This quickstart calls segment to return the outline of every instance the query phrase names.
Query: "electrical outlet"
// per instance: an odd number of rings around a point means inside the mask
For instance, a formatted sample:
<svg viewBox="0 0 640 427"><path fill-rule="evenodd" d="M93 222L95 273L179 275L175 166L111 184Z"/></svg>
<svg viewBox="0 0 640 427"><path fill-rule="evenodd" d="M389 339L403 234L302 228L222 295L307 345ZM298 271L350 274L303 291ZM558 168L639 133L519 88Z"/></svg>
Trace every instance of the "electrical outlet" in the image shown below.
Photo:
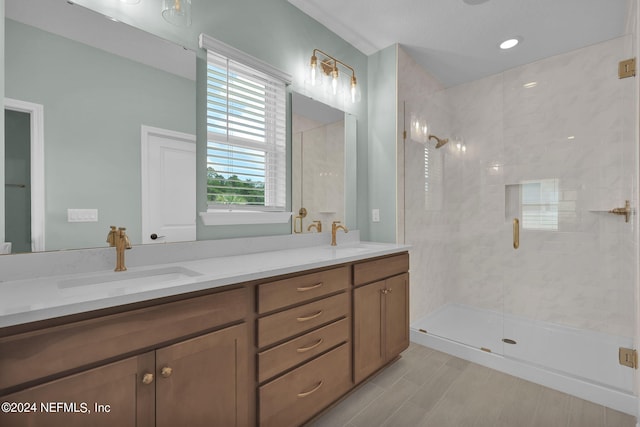
<svg viewBox="0 0 640 427"><path fill-rule="evenodd" d="M380 222L380 210L376 208L372 210L372 222Z"/></svg>
<svg viewBox="0 0 640 427"><path fill-rule="evenodd" d="M68 222L98 222L98 209L67 209L68 217Z"/></svg>

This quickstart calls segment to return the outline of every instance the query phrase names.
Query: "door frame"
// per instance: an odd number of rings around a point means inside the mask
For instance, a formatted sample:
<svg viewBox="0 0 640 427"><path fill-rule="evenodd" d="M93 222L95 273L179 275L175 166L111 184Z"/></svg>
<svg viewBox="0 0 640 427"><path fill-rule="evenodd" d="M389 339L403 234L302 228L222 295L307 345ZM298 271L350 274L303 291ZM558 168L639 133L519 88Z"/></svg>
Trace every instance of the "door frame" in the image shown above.
<svg viewBox="0 0 640 427"><path fill-rule="evenodd" d="M145 243L145 236L149 236L151 232L151 228L149 226L151 218L151 213L149 207L149 191L150 187L149 178L149 172L150 166L148 163L148 158L151 136L159 136L195 144L196 142L196 136L191 134L154 127L145 125L141 125L141 215L141 242ZM196 208L195 204L193 208L195 213Z"/></svg>
<svg viewBox="0 0 640 427"><path fill-rule="evenodd" d="M44 144L44 110L43 105L4 97L4 106L5 110L17 111L30 114L30 164L31 194L31 248L33 252L45 251L45 185Z"/></svg>

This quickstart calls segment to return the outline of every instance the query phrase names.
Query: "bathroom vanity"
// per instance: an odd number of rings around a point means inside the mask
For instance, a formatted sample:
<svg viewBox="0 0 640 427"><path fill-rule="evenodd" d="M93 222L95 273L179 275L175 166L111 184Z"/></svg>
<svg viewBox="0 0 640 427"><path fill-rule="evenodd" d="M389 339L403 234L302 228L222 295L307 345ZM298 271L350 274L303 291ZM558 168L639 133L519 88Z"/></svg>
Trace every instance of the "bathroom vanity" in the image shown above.
<svg viewBox="0 0 640 427"><path fill-rule="evenodd" d="M406 246L360 243L336 248L324 247L301 248L295 251L272 251L263 255L273 267L250 271L261 253L179 263L180 267L199 274L183 278L164 296L143 299L133 293L128 302L85 311L77 304L65 315L9 325L0 329L0 401L10 403L0 414L0 425L129 426L223 425L228 426L300 426L347 394L352 388L396 358L409 345L408 302L408 278L409 258ZM109 281L105 287L113 294L112 301L123 301ZM85 279L65 277L53 284ZM163 266L164 271L179 271L177 266ZM234 266L244 265L243 273L234 273Z"/></svg>

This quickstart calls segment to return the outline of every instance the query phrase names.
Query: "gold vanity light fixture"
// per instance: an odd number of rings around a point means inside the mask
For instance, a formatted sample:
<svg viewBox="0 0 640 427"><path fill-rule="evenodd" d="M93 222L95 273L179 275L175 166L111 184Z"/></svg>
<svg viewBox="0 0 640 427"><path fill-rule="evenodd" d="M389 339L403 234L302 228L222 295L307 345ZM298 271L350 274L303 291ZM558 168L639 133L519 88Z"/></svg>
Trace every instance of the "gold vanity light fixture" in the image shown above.
<svg viewBox="0 0 640 427"><path fill-rule="evenodd" d="M166 21L174 25L182 27L187 27L191 25L191 0L163 0L162 5L162 15L165 20Z"/></svg>
<svg viewBox="0 0 640 427"><path fill-rule="evenodd" d="M331 81L332 92L334 96L338 94L340 72L338 66L341 66L351 72L350 83L350 94L351 102L355 103L358 99L358 93L357 80L354 68L317 48L313 50L310 62L310 82L312 86L318 86L322 84L322 79L323 75L329 77ZM319 62L318 60L318 53L323 59Z"/></svg>

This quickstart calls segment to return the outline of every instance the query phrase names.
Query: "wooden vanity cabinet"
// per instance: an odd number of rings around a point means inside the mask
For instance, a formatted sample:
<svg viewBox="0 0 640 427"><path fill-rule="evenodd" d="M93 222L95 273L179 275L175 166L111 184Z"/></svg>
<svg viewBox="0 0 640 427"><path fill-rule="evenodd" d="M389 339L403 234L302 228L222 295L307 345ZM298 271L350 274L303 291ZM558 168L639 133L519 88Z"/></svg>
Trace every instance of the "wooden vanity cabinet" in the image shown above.
<svg viewBox="0 0 640 427"><path fill-rule="evenodd" d="M153 386L141 386L139 372L152 371L154 359L152 352L143 355L132 357L49 382L15 393L0 397L0 402L9 402L15 406L13 413L4 411L0 412L0 425L15 427L29 426L74 427L83 427L89 425L93 427L128 426L149 427L154 426L154 407Z"/></svg>
<svg viewBox="0 0 640 427"><path fill-rule="evenodd" d="M249 331L246 323L240 323L248 313L247 289L242 288L161 305L6 337L0 339L0 370L5 378L2 384L10 389L20 388L20 380L38 384L1 396L0 402L34 403L37 410L29 413L0 413L0 426L148 426L171 427L179 425L202 426L214 425L243 426L253 425L250 414L251 381L250 376ZM33 371L47 371L52 379L34 377ZM11 373L15 368L26 372L20 375ZM108 361L107 357L118 359L118 355L126 356L120 360ZM83 370L85 364L98 366ZM49 414L42 411L53 405ZM66 370L74 373L65 375Z"/></svg>
<svg viewBox="0 0 640 427"><path fill-rule="evenodd" d="M409 298L408 253L366 262L354 265L354 302L353 306L354 330L354 382L359 383L397 357L409 344Z"/></svg>
<svg viewBox="0 0 640 427"><path fill-rule="evenodd" d="M300 275L278 281L257 285L257 299L259 316L257 323L258 370L257 374L258 388L259 426L264 427L299 426L343 395L352 387L351 360L351 266L343 266L312 273Z"/></svg>
<svg viewBox="0 0 640 427"><path fill-rule="evenodd" d="M93 426L143 427L206 426L299 426L308 421L342 397L357 384L397 357L409 344L408 305L408 253L403 253L231 286L220 290L145 302L128 309L119 307L66 320L57 319L23 327L16 331L0 330L0 402L8 402L20 413L0 412L0 426Z"/></svg>

